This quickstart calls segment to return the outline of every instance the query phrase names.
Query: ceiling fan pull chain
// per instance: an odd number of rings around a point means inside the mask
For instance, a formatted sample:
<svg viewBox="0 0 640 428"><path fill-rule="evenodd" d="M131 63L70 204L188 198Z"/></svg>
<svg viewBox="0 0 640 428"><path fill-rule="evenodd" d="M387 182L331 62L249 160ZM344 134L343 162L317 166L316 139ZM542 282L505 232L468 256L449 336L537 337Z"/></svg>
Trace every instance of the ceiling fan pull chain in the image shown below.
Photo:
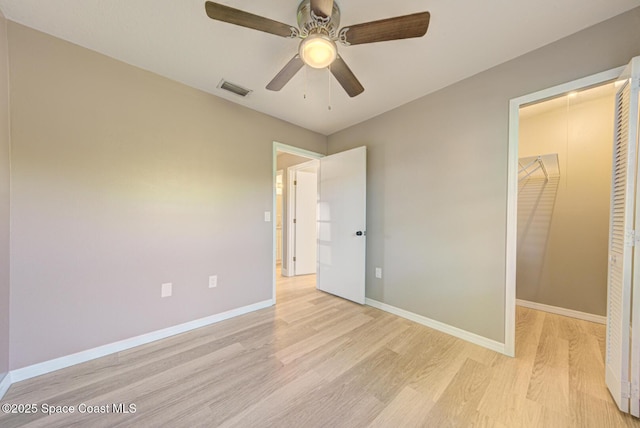
<svg viewBox="0 0 640 428"><path fill-rule="evenodd" d="M308 82L308 75L307 68L305 65L304 70L304 93L303 97L306 101L307 98Z"/></svg>
<svg viewBox="0 0 640 428"><path fill-rule="evenodd" d="M332 109L332 105L331 107L332 101L332 87L331 82L332 84L331 75L331 65L329 65L328 68L329 72L328 75L329 81L328 79L329 85L329 101L328 110L331 111Z"/></svg>

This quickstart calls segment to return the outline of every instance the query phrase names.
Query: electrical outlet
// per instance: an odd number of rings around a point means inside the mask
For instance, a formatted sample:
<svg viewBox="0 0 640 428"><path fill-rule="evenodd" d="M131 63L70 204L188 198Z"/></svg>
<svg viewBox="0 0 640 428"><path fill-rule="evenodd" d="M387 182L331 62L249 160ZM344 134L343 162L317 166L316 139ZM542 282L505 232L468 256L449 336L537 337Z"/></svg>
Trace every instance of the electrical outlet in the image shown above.
<svg viewBox="0 0 640 428"><path fill-rule="evenodd" d="M379 279L383 278L382 277L382 268L376 267L375 270L375 277Z"/></svg>
<svg viewBox="0 0 640 428"><path fill-rule="evenodd" d="M209 288L213 288L217 287L217 275L211 275L213 276L209 276Z"/></svg>
<svg viewBox="0 0 640 428"><path fill-rule="evenodd" d="M170 297L172 294L172 283L163 283L161 286L161 296L162 298L166 297Z"/></svg>

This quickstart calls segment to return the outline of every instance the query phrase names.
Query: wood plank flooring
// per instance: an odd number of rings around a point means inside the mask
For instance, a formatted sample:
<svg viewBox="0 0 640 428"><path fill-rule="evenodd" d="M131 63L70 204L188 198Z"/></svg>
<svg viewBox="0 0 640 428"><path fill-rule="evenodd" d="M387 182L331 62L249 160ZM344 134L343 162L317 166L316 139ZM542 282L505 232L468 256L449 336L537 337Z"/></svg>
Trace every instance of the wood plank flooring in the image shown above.
<svg viewBox="0 0 640 428"><path fill-rule="evenodd" d="M0 414L0 427L342 427L640 427L640 421L618 411L604 384L604 326L519 307L517 311L517 357L513 359L370 307L355 304L315 290L315 275L296 278L279 278L277 306L12 385L2 403L65 405L75 406L75 413L48 416L41 413L20 415ZM136 412L98 414L78 413L81 402L88 405L135 404Z"/></svg>

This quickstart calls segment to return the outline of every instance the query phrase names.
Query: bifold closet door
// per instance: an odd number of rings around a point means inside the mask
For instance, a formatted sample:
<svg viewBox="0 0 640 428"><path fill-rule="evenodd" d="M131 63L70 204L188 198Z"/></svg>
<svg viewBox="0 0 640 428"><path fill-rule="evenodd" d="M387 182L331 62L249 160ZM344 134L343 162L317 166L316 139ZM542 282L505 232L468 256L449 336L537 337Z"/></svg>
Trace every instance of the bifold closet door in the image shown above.
<svg viewBox="0 0 640 428"><path fill-rule="evenodd" d="M621 411L628 412L639 405L637 392L632 400L632 376L635 368L629 366L632 341L630 334L632 288L634 283L640 285L640 280L635 280L634 276L638 276L638 269L632 269L639 259L636 251L634 255L635 237L635 219L640 217L636 212L637 189L636 185L637 167L638 84L637 73L640 57L632 61L619 78L621 83L616 95L613 152L609 248L607 322L605 376L607 386ZM640 377L636 376L634 382L636 391ZM635 335L640 338L639 329L634 329ZM634 343L640 345L640 339Z"/></svg>
<svg viewBox="0 0 640 428"><path fill-rule="evenodd" d="M631 365L630 388L630 412L633 416L640 417L640 248L638 248L640 241L640 209L640 187L636 187L636 195L634 244L635 242L633 267L631 314ZM640 97L640 56L632 60L627 68L629 74L621 76L627 79L623 87L628 92L629 106L627 133L631 144L635 145L637 153L640 143L639 136L640 113L639 109ZM638 178L636 175L636 183Z"/></svg>

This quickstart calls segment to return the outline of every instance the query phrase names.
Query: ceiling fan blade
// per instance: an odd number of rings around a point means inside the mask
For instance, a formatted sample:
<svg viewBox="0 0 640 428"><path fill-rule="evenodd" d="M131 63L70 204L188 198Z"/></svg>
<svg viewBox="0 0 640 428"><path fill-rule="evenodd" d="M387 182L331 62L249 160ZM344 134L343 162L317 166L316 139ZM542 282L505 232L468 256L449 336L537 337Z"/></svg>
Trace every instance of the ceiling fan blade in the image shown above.
<svg viewBox="0 0 640 428"><path fill-rule="evenodd" d="M346 42L351 45L377 42L419 37L425 35L429 25L430 17L430 12L423 12L402 16L349 26L344 27L341 31L345 36Z"/></svg>
<svg viewBox="0 0 640 428"><path fill-rule="evenodd" d="M339 55L334 62L329 67L331 72L350 97L354 97L360 94L364 91L364 88L347 65Z"/></svg>
<svg viewBox="0 0 640 428"><path fill-rule="evenodd" d="M295 37L297 34L297 29L289 25L260 16L256 15L213 2L207 1L205 4L206 13L212 19L221 21L249 28L284 37Z"/></svg>
<svg viewBox="0 0 640 428"><path fill-rule="evenodd" d="M266 89L274 91L278 91L282 89L301 68L304 64L302 60L297 53L284 67L273 79L266 87Z"/></svg>
<svg viewBox="0 0 640 428"><path fill-rule="evenodd" d="M332 13L334 1L332 0L310 0L310 7L316 16L324 18L331 17Z"/></svg>

